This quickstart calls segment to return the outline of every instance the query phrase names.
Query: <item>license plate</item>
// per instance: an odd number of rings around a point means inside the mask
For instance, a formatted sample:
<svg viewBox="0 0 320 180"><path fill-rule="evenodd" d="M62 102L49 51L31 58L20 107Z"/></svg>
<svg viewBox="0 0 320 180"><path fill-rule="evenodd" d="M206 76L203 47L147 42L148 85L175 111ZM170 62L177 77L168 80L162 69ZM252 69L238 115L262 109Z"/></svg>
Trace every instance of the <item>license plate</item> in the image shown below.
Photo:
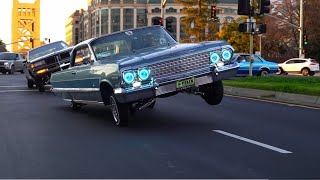
<svg viewBox="0 0 320 180"><path fill-rule="evenodd" d="M194 77L189 79L178 81L176 83L176 88L178 89L182 89L194 86L195 84L195 79Z"/></svg>

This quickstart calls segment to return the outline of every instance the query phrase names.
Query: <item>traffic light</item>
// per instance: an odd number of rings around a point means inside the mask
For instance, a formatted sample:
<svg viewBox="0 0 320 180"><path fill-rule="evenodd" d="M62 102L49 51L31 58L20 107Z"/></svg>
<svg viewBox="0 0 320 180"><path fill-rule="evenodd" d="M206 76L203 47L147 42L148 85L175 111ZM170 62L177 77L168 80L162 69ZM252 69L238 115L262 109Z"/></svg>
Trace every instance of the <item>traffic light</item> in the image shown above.
<svg viewBox="0 0 320 180"><path fill-rule="evenodd" d="M304 45L308 45L308 38L307 34L304 34L303 39Z"/></svg>
<svg viewBox="0 0 320 180"><path fill-rule="evenodd" d="M270 0L260 0L259 10L260 14L266 14L270 13L270 4L271 6Z"/></svg>
<svg viewBox="0 0 320 180"><path fill-rule="evenodd" d="M210 10L211 18L216 19L216 14L217 10L216 6L211 6L211 12Z"/></svg>
<svg viewBox="0 0 320 180"><path fill-rule="evenodd" d="M161 17L159 20L159 25L162 26L163 26L163 19Z"/></svg>
<svg viewBox="0 0 320 180"><path fill-rule="evenodd" d="M250 0L238 0L238 15L250 15Z"/></svg>

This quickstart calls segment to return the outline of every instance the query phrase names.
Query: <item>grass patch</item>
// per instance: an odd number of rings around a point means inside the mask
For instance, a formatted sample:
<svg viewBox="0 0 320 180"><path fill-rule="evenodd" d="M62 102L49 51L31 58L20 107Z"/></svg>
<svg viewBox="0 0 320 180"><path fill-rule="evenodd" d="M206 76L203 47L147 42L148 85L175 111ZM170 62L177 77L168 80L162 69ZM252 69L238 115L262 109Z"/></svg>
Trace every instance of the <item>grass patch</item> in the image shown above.
<svg viewBox="0 0 320 180"><path fill-rule="evenodd" d="M293 77L273 76L268 76L264 77L251 77L241 78L233 80L226 80L224 81L224 85L229 86L245 88L257 89L274 91L292 93L309 95L320 96L320 78L316 77Z"/></svg>

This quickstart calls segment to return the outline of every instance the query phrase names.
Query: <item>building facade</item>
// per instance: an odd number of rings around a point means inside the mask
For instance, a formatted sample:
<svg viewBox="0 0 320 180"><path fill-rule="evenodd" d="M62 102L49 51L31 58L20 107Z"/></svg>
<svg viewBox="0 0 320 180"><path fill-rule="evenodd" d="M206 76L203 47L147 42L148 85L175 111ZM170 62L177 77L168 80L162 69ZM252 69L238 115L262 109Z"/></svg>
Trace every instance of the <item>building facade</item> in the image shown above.
<svg viewBox="0 0 320 180"><path fill-rule="evenodd" d="M80 19L83 15L84 14L84 10L83 9L81 10L76 10L68 19L66 23L66 28L65 26L66 34L66 43L72 46L73 46L79 43L84 37L79 37L84 33L80 33L80 28L82 25L80 27Z"/></svg>
<svg viewBox="0 0 320 180"><path fill-rule="evenodd" d="M161 14L160 3L161 5L161 0L88 0L88 10L81 13L79 22L80 26L79 34L79 42L87 39L128 29L152 25L159 21ZM181 20L185 15L181 13L184 7L174 2L174 0L167 0L167 2L164 15L163 24L178 42L181 38L185 38L182 28ZM218 15L220 19L220 22L228 22L232 21L238 17L237 12L238 3L237 0L219 0L220 3L216 4L220 12ZM224 25L221 23L221 27Z"/></svg>

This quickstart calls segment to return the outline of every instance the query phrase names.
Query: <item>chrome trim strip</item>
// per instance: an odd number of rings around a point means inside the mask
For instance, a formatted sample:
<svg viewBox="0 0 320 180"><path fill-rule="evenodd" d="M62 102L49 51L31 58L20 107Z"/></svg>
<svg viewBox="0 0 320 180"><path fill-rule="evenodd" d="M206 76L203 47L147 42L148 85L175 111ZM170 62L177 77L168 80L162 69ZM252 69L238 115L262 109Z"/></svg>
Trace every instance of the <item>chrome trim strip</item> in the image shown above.
<svg viewBox="0 0 320 180"><path fill-rule="evenodd" d="M72 102L80 103L89 104L105 104L102 102L98 101L94 101L82 100L78 100L64 99L65 101Z"/></svg>
<svg viewBox="0 0 320 180"><path fill-rule="evenodd" d="M98 88L52 88L52 92L97 92L101 90Z"/></svg>

